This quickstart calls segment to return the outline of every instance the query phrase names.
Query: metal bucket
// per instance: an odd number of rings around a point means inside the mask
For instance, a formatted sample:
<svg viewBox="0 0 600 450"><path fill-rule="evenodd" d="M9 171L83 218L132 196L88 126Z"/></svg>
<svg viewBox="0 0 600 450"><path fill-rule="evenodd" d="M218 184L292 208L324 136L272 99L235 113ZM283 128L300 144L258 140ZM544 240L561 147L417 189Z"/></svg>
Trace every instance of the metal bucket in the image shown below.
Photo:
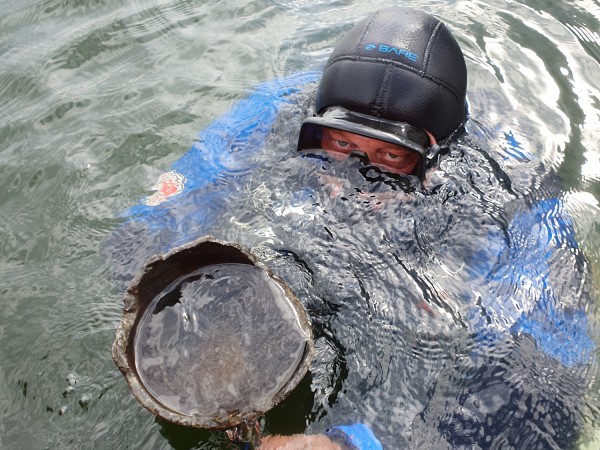
<svg viewBox="0 0 600 450"><path fill-rule="evenodd" d="M113 346L113 358L139 402L158 417L177 424L197 428L226 429L253 422L284 399L304 377L314 357L314 346L310 324L305 309L290 289L266 267L259 263L253 255L236 245L222 242L207 237L175 249L165 255L152 258L133 281L125 296L123 314Z"/></svg>

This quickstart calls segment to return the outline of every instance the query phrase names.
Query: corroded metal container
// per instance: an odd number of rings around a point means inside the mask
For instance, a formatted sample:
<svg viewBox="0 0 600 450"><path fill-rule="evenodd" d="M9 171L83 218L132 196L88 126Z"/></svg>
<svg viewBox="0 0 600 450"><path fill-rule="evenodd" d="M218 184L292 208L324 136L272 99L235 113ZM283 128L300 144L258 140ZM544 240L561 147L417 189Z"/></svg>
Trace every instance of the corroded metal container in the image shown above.
<svg viewBox="0 0 600 450"><path fill-rule="evenodd" d="M149 260L141 272L133 281L125 296L123 314L113 346L113 359L125 377L134 395L145 408L165 420L190 427L224 429L253 421L283 400L296 386L307 372L315 353L310 324L303 305L288 287L250 253L236 245L222 242L206 237Z"/></svg>

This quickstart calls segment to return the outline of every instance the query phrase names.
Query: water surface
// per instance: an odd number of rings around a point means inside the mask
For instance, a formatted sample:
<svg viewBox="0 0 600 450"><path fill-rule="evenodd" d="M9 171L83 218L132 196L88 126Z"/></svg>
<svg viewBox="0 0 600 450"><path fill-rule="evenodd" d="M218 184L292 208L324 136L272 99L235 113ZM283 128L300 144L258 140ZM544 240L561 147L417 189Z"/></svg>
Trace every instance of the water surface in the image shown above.
<svg viewBox="0 0 600 450"><path fill-rule="evenodd" d="M200 3L183 1L15 1L3 4L0 20L0 302L0 446L6 448L227 448L224 434L187 430L158 421L135 401L111 359L110 348L121 313L122 292L109 275L112 269L99 252L100 242L121 223L117 215L149 194L158 176L189 148L197 132L241 99L255 83L321 66L342 32L374 9L390 5L382 0L366 3L355 0L327 2L256 0ZM577 236L594 277L592 296L598 296L600 249L599 211L600 187L600 89L600 4L595 0L552 3L533 0L511 1L406 1L444 19L454 31L466 55L469 74L470 133L498 156L511 151L506 145L507 132L520 143L520 148L560 176L562 196L574 218ZM288 432L316 431L355 403L359 390L346 392L342 386L353 381L340 344L355 341L357 323L361 332L371 333L372 347L351 360L371 364L354 368L364 381L361 403L391 408L382 380L397 361L391 349L402 348L401 355L414 355L429 367L405 367L404 376L436 368L450 349L460 349L460 343L409 334L397 323L381 298L370 322L345 303L310 310L322 336L318 356L323 364L314 368L313 379L301 384L301 391L268 420L271 431ZM369 241L352 242L354 250L348 254L343 227L332 255L358 257L370 264L376 278L381 260L394 260L394 253L382 247L374 253ZM598 384L587 386L585 439L591 439L600 427ZM338 299L343 292L323 282L315 291ZM349 265L339 272L340 280L377 280L352 274ZM277 269L292 278L290 267L301 263L291 255ZM328 255L311 254L317 267L329 268ZM356 203L339 213L341 222L356 213ZM397 408L398 419L416 413L403 404ZM260 217L243 229L261 230L264 220ZM397 287L391 282L376 292L383 296ZM229 237L248 236L248 232L232 227ZM440 273L457 271L458 267L437 267ZM346 285L349 295L362 286ZM313 386L326 386L315 397ZM336 309L349 313L344 316L331 315ZM406 392L406 398L420 396L418 392ZM316 252L319 235L309 250Z"/></svg>

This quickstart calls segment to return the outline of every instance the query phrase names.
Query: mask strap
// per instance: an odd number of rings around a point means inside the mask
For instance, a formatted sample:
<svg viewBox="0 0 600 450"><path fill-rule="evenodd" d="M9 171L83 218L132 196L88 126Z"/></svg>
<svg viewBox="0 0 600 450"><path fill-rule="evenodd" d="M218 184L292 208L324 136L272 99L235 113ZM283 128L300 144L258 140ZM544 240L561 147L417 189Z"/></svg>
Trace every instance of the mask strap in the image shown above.
<svg viewBox="0 0 600 450"><path fill-rule="evenodd" d="M436 143L431 146L426 150L426 154L427 166L430 167L438 163L440 158L440 156L444 155L448 153L449 147L445 145L440 146Z"/></svg>

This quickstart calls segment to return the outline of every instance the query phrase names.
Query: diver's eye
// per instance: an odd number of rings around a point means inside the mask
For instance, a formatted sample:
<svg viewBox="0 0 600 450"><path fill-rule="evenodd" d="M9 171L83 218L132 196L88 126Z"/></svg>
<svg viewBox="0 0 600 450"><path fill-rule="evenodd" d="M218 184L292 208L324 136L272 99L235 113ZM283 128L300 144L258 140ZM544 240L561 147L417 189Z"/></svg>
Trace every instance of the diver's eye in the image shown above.
<svg viewBox="0 0 600 450"><path fill-rule="evenodd" d="M418 164L419 156L417 153L410 150L400 149L383 149L374 155L372 159L370 158L371 162L375 164L379 164L391 170L396 173L409 174L413 173Z"/></svg>
<svg viewBox="0 0 600 450"><path fill-rule="evenodd" d="M384 158L385 158L391 161L395 161L401 159L402 156L394 153L389 153L389 152L384 154Z"/></svg>
<svg viewBox="0 0 600 450"><path fill-rule="evenodd" d="M397 164L410 162L415 159L415 155L411 154L400 153L392 152L383 152L379 154L381 160L390 164Z"/></svg>
<svg viewBox="0 0 600 450"><path fill-rule="evenodd" d="M333 139L332 144L329 148L330 150L345 154L348 154L357 149L357 146L353 142L341 139Z"/></svg>

